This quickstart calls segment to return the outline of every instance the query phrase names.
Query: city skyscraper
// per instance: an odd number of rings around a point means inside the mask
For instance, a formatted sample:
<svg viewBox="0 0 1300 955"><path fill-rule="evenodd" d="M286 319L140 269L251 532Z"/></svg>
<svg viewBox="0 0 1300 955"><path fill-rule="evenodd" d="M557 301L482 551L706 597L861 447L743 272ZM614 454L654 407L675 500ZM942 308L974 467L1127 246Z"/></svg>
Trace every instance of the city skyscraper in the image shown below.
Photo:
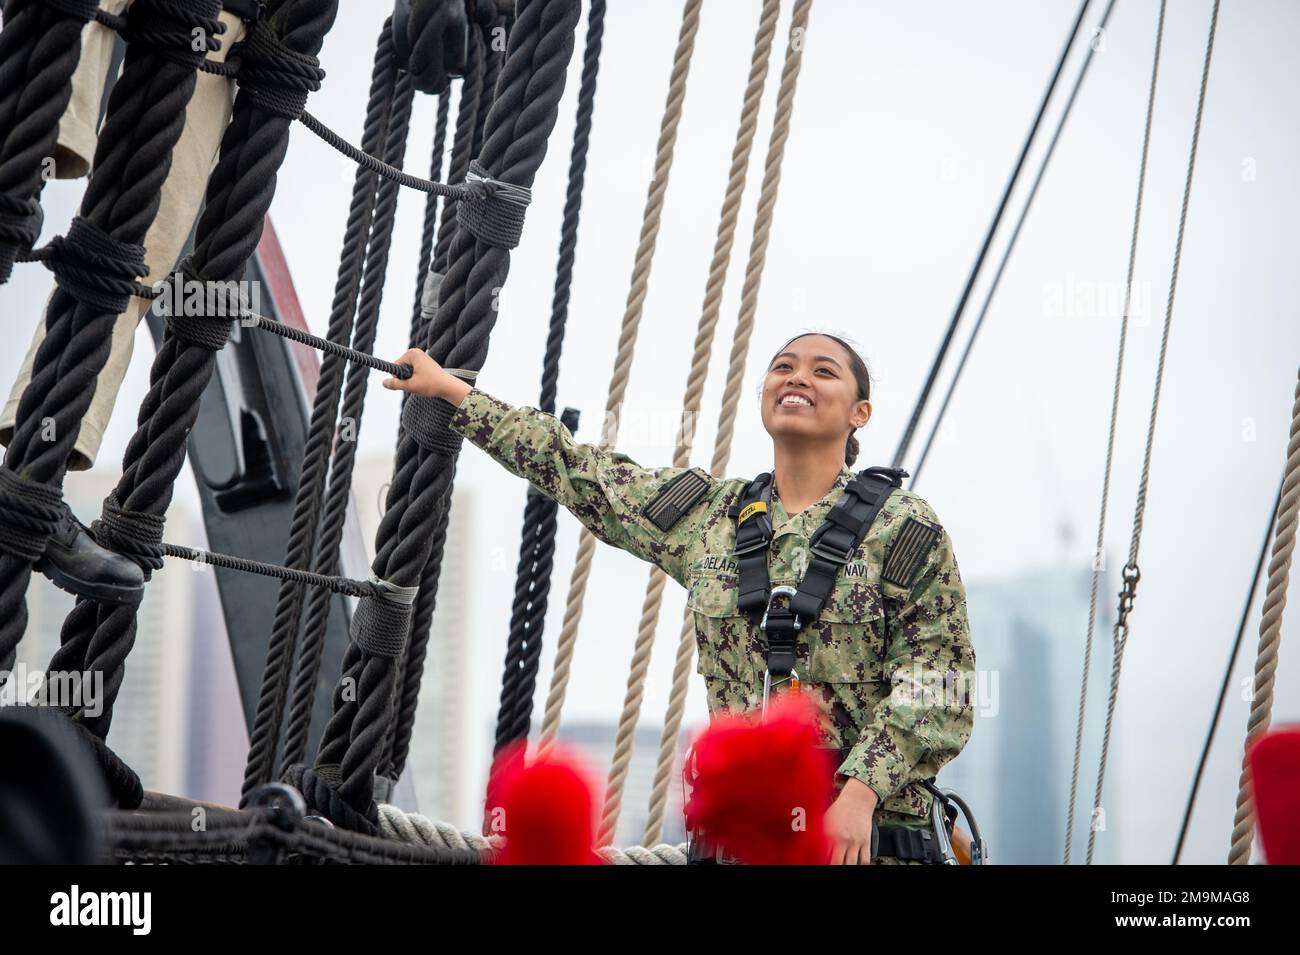
<svg viewBox="0 0 1300 955"><path fill-rule="evenodd" d="M1062 860L1091 577L1090 567L1059 567L1034 571L1006 579L967 583L968 608L978 673L976 715L972 738L960 755L939 773L938 786L956 790L972 807L995 864L1058 863ZM1071 861L1084 860L1109 679L1111 612L1102 599L1095 629ZM1123 780L1113 772L1119 740L1112 739L1107 785L1108 801L1116 804ZM1111 862L1112 842L1099 837L1094 862ZM1113 590L1104 572L1099 593L1108 594ZM1098 826L1113 825L1114 821L1099 815Z"/></svg>

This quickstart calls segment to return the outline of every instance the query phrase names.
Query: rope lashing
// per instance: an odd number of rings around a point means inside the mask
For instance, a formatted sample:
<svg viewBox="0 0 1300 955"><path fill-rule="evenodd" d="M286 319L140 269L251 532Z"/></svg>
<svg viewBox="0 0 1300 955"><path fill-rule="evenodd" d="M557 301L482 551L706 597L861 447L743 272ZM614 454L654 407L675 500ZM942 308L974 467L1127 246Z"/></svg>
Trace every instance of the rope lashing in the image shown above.
<svg viewBox="0 0 1300 955"><path fill-rule="evenodd" d="M128 44L147 44L160 56L190 70L200 69L208 53L220 49L219 36L225 33L227 26L215 17L204 16L185 0L136 0L127 12L125 25L121 34Z"/></svg>
<svg viewBox="0 0 1300 955"><path fill-rule="evenodd" d="M54 534L63 513L61 488L27 479L0 464L0 551L33 562L41 558L46 548L49 538Z"/></svg>
<svg viewBox="0 0 1300 955"><path fill-rule="evenodd" d="M412 610L418 587L402 587L383 581L384 586L380 595L363 597L352 617L350 636L359 648L370 655L395 658L405 650Z"/></svg>
<svg viewBox="0 0 1300 955"><path fill-rule="evenodd" d="M194 255L189 255L181 261L170 278L172 283L182 285L170 294L160 287L154 294L156 301L155 310L165 315L167 326L172 333L187 344L197 346L213 352L220 351L229 339L231 322L245 314L244 304L238 286L211 280L200 274L195 264ZM184 293L196 285L202 287L204 294L196 310L191 307L192 296ZM173 310L169 305L174 300L182 305L180 311Z"/></svg>
<svg viewBox="0 0 1300 955"><path fill-rule="evenodd" d="M165 520L162 516L128 509L117 501L116 490L108 494L103 503L100 518L91 525L91 532L96 541L105 547L129 557L144 569L147 574L162 567L164 554L163 538Z"/></svg>
<svg viewBox="0 0 1300 955"><path fill-rule="evenodd" d="M84 216L74 217L65 236L56 236L45 246L26 255L21 259L40 262L52 271L58 286L82 304L116 314L126 309L132 296L141 295L147 297L152 293L137 280L148 272L144 247L137 243L126 242L116 239Z"/></svg>
<svg viewBox="0 0 1300 955"><path fill-rule="evenodd" d="M738 312L728 363L710 468L713 477L723 477L729 459L751 338L756 318L760 288L766 262L766 251L774 216L798 78L802 62L803 37L810 8L800 3L794 8L777 95L777 103L767 149ZM667 802L667 793L678 742L696 643L693 613L685 609L675 658L669 703L666 709L643 842L650 845L659 839ZM713 296L721 296L721 277L712 278L707 288L703 312L708 313ZM746 98L761 97L761 90L753 89L753 72ZM717 256L711 269L719 269ZM802 23L803 32L794 29Z"/></svg>
<svg viewBox="0 0 1300 955"><path fill-rule="evenodd" d="M261 20L253 27L240 47L237 61L227 63L224 73L237 75L241 91L266 112L289 120L298 119L303 113L309 94L320 89L325 74L314 54L291 48L273 27L272 21Z"/></svg>
<svg viewBox="0 0 1300 955"><path fill-rule="evenodd" d="M673 162L676 141L703 0L687 0L683 8L682 21L674 54L665 109L661 121L653 172L643 213L642 224L606 402L605 425L600 440L600 447L609 447L615 441L653 261L666 193ZM570 584L541 730L541 743L548 749L557 735L596 542L595 536L585 529L581 536Z"/></svg>
<svg viewBox="0 0 1300 955"><path fill-rule="evenodd" d="M1103 732L1093 804L1094 811L1100 809L1113 720L1128 633L1127 617L1132 607L1133 591L1140 573L1138 560L1156 425L1170 335L1193 179L1196 162L1220 5L1219 0L1214 0L1206 44L1191 143L1189 151L1178 223L1170 281L1147 429L1143 463L1137 493L1129 555L1123 572L1125 583L1113 632L1112 664L1106 721ZM1095 825L1089 831L1087 862L1091 865L1098 830Z"/></svg>
<svg viewBox="0 0 1300 955"><path fill-rule="evenodd" d="M1273 546L1268 568L1268 580L1262 608L1250 708L1243 751L1247 754L1256 737L1267 731L1271 723L1274 689L1283 619L1300 511L1300 381L1295 388L1291 421ZM1255 828L1254 802L1249 762L1243 754L1228 860L1229 864L1244 865L1249 863Z"/></svg>
<svg viewBox="0 0 1300 955"><path fill-rule="evenodd" d="M1118 421L1119 404L1142 209L1148 165L1155 96L1163 38L1165 6L1163 1L1159 9L1153 52L1131 235L1114 379L1099 513L1094 566L1091 577L1089 609L1072 766L1070 794L1068 802L1063 863L1069 865L1072 847L1089 679L1092 663L1093 634L1096 626L1101 569L1101 555L1103 551Z"/></svg>
<svg viewBox="0 0 1300 955"><path fill-rule="evenodd" d="M449 428L457 407L444 399L411 394L402 410L402 425L405 432L425 451L450 455L457 454L462 445L462 436ZM462 369L445 369L465 381L472 381L477 373Z"/></svg>
<svg viewBox="0 0 1300 955"><path fill-rule="evenodd" d="M457 207L457 220L459 227L481 241L500 248L511 249L517 247L521 237L527 208L531 200L531 192L527 187L497 182L493 191L475 201L466 201L463 196ZM478 161L471 161L465 184L488 184L493 182Z"/></svg>

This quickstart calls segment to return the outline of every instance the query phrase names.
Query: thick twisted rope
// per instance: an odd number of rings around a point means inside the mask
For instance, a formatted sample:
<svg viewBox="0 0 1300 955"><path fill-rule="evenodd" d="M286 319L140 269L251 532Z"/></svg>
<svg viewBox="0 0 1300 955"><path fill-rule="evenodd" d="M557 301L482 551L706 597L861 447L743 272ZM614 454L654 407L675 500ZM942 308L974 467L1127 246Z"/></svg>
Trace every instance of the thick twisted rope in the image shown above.
<svg viewBox="0 0 1300 955"><path fill-rule="evenodd" d="M187 451L187 439L197 419L200 400L215 367L216 343L207 336L194 340L173 323L150 370L150 388L140 408L137 430L128 442L120 481L105 503L99 542L113 549L130 548L138 538L159 534ZM195 247L184 271L206 281L231 282L242 276L259 240L265 216L274 195L278 170L288 149L290 119L263 97L262 90L275 94L274 80L259 80L240 89L205 195L205 203L196 228ZM137 627L136 607L81 600L64 623L61 648L54 658L53 668L104 673L104 713L85 722L101 737L107 734ZM254 30L272 31L264 40L268 47L313 61L334 21L338 0L286 0L268 20L259 21ZM228 331L228 317L191 316ZM148 573L152 564L132 553Z"/></svg>
<svg viewBox="0 0 1300 955"><path fill-rule="evenodd" d="M72 78L79 60L82 28L95 13L97 0L51 3L40 0L12 0L6 5L3 30L0 34L0 285L7 281L20 254L31 249L40 232L41 214L38 197L44 184L44 162L54 153L60 120L71 96Z"/></svg>
<svg viewBox="0 0 1300 955"><path fill-rule="evenodd" d="M1254 739L1270 727L1283 612L1285 608L1300 507L1300 382L1295 389L1292 419L1276 528L1260 625L1251 704L1243 753L1248 753ZM1249 864L1254 832L1254 804L1248 760L1243 754L1228 863L1234 865Z"/></svg>
<svg viewBox="0 0 1300 955"><path fill-rule="evenodd" d="M573 47L573 33L580 9L576 0L522 0L485 132L477 167L494 178L524 188L530 187L546 152ZM342 676L333 696L333 711L317 754L317 767L336 768L338 783L330 787L358 815L378 818L372 791L392 715L392 698L397 685L397 665L407 633L403 631L385 648L363 645L354 636L345 653ZM509 273L510 250L486 238L462 216L428 341L428 351L440 364L478 371L485 360L496 315L495 300ZM376 575L401 587L417 587L431 548L430 534L446 504L455 452L444 447L425 449L408 430L399 441L394 477L377 537L376 557L372 567Z"/></svg>
<svg viewBox="0 0 1300 955"><path fill-rule="evenodd" d="M486 837L474 832L465 832L448 823L434 820L416 813L408 813L391 804L379 803L378 808L380 833L386 838L405 843L438 849L452 849L484 852L499 849L504 841L500 836Z"/></svg>
<svg viewBox="0 0 1300 955"><path fill-rule="evenodd" d="M433 850L491 853L500 851L506 842L500 835L489 836L463 831L448 823L434 820L419 814L405 812L394 806L380 803L378 807L379 831L383 837L398 842ZM624 848L606 845L597 850L598 855L606 864L621 865L687 865L687 845L658 844L651 847L633 846Z"/></svg>
<svg viewBox="0 0 1300 955"><path fill-rule="evenodd" d="M738 319L732 342L710 469L712 476L722 477L727 467L756 312L776 202L778 198L785 146L789 133L794 97L802 61L802 51L811 5L810 0L797 0L792 16L772 131L770 136L742 290ZM666 805L668 787L685 705L695 642L693 616L689 609L684 612L669 697L650 797L644 843L651 844L659 840Z"/></svg>
<svg viewBox="0 0 1300 955"><path fill-rule="evenodd" d="M1154 105L1164 27L1165 3L1161 2L1155 38L1131 235L1111 406L1093 570L1091 580L1089 612L1074 749L1070 793L1067 813L1063 865L1070 862L1088 688L1094 632L1096 622L1110 484L1118 420L1119 403L1142 208L1148 162Z"/></svg>
<svg viewBox="0 0 1300 955"><path fill-rule="evenodd" d="M486 82L490 49L479 29L470 29L466 71L462 83L447 179L453 182L463 180L467 175L471 158L479 152L482 144L482 126L477 122L481 112L486 117L494 91ZM436 601L438 562L430 559L423 570L412 625L413 639L409 653L398 663L401 692L396 700L393 732L386 737L380 769L392 778L394 748L404 750L414 726L402 727L399 717L403 707L409 708L418 702L418 691L427 645L428 628ZM446 269L457 227L456 201L451 198L445 202L427 268L422 272L417 297L417 318L413 317L410 347L424 346L437 308L439 288ZM446 514L441 514L433 532L437 547L434 553L441 554L446 528ZM399 425L398 444L404 436L404 425ZM402 407L405 412L408 396L402 394ZM410 488L402 488L404 495Z"/></svg>
<svg viewBox="0 0 1300 955"><path fill-rule="evenodd" d="M616 440L621 407L627 385L658 235L697 32L702 0L686 0L677 46L675 50L665 111L662 119L652 175L607 399L600 446L609 447ZM557 644L556 658L541 730L542 745L548 748L557 736L596 540L585 528L581 536L566 603L563 625Z"/></svg>
<svg viewBox="0 0 1300 955"><path fill-rule="evenodd" d="M88 271L110 266L126 285L107 294L87 288L77 275L56 270L57 286L45 313L46 334L34 359L31 379L20 399L13 436L5 458L5 468L29 482L58 494L67 464L110 350L112 324L129 302L131 281L146 273L142 243L159 206L162 185L169 171L172 149L181 136L186 106L196 84L198 63L207 51L138 41L128 45L123 72L110 97L109 110L94 156L94 173L65 242L65 253L84 262ZM0 554L0 669L9 669L28 621L25 595L33 564L27 553L4 552ZM219 12L219 2L209 0L187 7L184 20L171 20L171 9L152 0L142 0L131 10L134 23L173 31L171 43L189 23L209 25Z"/></svg>
<svg viewBox="0 0 1300 955"><path fill-rule="evenodd" d="M305 591L294 582L286 582L280 589L250 741L241 802L245 802L256 788L272 780L274 774L277 740L284 709ZM327 353L321 364L291 521L285 565L306 571L314 548L320 506L344 371L343 361ZM377 197L378 181L374 173L362 167L357 168L341 250L327 333L328 340L344 346L350 340L365 260L367 240L372 225ZM377 41L361 146L369 152L383 149L399 74L391 31L386 21Z"/></svg>
<svg viewBox="0 0 1300 955"><path fill-rule="evenodd" d="M288 713L278 770L304 759L312 709L328 623L330 601L327 592L317 589L307 594L299 657L288 699ZM398 201L398 187L389 180L380 181L364 271L353 344L357 349L370 350L374 346ZM312 565L315 573L330 574L337 568L341 540L351 493L352 475L358 442L354 440L336 440L328 478L328 490L319 524ZM403 73L399 78L390 117L384 160L398 166L404 158L414 93L409 74ZM339 421L359 434L369 377L352 367L348 370Z"/></svg>
<svg viewBox="0 0 1300 955"><path fill-rule="evenodd" d="M743 196L780 6L779 0L765 0L761 10L724 197L684 394L672 465L679 468L688 466L705 384ZM623 708L619 719L599 831L601 844L613 842L627 774L630 767L635 733L667 576L660 568L652 566L644 599ZM797 4L791 24L792 36L803 36L812 3L804 2ZM786 115L775 120L788 123L789 97L797 70L787 71L789 90L783 84L777 109L786 108ZM791 48L796 64L800 54Z"/></svg>
<svg viewBox="0 0 1300 955"><path fill-rule="evenodd" d="M1131 611L1134 591L1140 575L1137 562L1146 501L1153 442L1181 259L1192 184L1198 148L1220 4L1215 0L1212 12L1204 58L1193 131L1186 171L1164 322L1146 439L1143 464L1138 488L1129 556L1124 569L1125 588L1120 595L1120 607L1114 629L1113 655L1108 704L1093 802L1094 815L1100 807L1123 656L1128 636L1127 614ZM1096 825L1090 826L1087 859L1088 864L1092 863L1097 831Z"/></svg>
<svg viewBox="0 0 1300 955"><path fill-rule="evenodd" d="M410 636L406 655L398 660L398 691L394 703L395 712L385 743L381 771L389 778L396 779L404 768L414 728L433 614L435 609L449 515L444 507L432 532L432 546L421 577L420 588L412 618ZM488 116L494 98L504 59L502 52L492 48L491 37L496 29L508 30L510 18L504 15L490 17L487 9L479 9L485 32L481 37L483 51L479 100L474 112L472 154L481 151ZM454 483L455 465L453 461L449 478Z"/></svg>
<svg viewBox="0 0 1300 955"><path fill-rule="evenodd" d="M504 664L494 744L494 761L488 780L495 779L500 769L498 756L514 742L528 738L553 567L558 504L530 487L527 495L511 619ZM568 317L578 233L603 38L606 0L593 0L589 7L582 72L573 137L550 320L543 361L538 409L554 414L561 356ZM578 417L575 409L566 409L562 421L571 432L576 430Z"/></svg>

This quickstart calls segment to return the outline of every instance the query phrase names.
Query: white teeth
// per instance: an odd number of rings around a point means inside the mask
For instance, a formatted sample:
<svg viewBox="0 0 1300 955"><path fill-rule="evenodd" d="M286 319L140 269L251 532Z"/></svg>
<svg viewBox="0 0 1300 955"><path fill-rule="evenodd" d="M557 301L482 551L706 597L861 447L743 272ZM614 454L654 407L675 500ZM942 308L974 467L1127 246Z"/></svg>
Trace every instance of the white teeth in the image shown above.
<svg viewBox="0 0 1300 955"><path fill-rule="evenodd" d="M812 403L807 399L799 395L787 395L782 398L780 403L784 406L788 407L803 406L811 406Z"/></svg>

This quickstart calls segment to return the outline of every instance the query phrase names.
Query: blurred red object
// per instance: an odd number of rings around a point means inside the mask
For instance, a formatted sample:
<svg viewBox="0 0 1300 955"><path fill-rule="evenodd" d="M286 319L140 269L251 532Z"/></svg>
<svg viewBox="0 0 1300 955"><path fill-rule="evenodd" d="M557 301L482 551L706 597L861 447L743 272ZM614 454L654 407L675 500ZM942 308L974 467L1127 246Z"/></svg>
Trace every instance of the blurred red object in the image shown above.
<svg viewBox="0 0 1300 955"><path fill-rule="evenodd" d="M1264 733L1255 739L1248 752L1256 820L1265 861L1271 865L1300 865L1300 726L1286 726Z"/></svg>
<svg viewBox="0 0 1300 955"><path fill-rule="evenodd" d="M770 705L766 722L755 722L752 716L734 715L719 717L693 744L695 776L687 810L692 825L743 863L760 865L823 864L829 860L830 845L824 830L824 814L831 801L834 765L829 752L820 746L815 709L804 697L791 695L779 698Z"/></svg>
<svg viewBox="0 0 1300 955"><path fill-rule="evenodd" d="M515 751L501 754L495 762L499 770L490 787L488 817L492 822L491 830L505 836L505 845L497 862L506 865L585 865L603 863L594 850L596 825L595 812L595 788L583 763L575 754L557 747L529 762L525 757L521 743Z"/></svg>

